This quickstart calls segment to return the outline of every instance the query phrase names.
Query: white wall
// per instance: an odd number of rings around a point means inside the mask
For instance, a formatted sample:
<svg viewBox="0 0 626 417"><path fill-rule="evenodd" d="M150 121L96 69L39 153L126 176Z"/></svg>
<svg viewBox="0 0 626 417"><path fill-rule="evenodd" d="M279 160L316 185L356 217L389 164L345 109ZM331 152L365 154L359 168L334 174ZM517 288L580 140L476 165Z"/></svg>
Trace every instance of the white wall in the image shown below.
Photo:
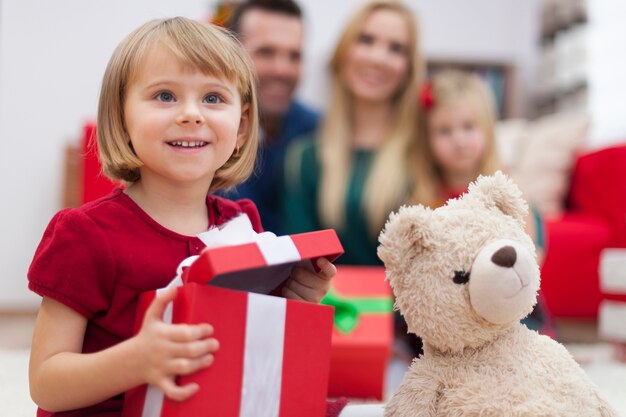
<svg viewBox="0 0 626 417"><path fill-rule="evenodd" d="M148 19L172 15L184 15L199 19L206 19L209 10L205 1L146 0L142 1L107 0L3 0L0 27L0 92L0 176L4 183L0 214L0 266L2 273L0 280L0 309L17 309L35 306L40 300L26 290L26 272L34 251L51 216L61 207L61 181L64 145L79 135L81 124L95 116L100 81L109 56L123 36Z"/></svg>
<svg viewBox="0 0 626 417"><path fill-rule="evenodd" d="M4 190L0 205L0 310L34 308L40 300L26 290L26 271L46 224L61 205L61 181L64 145L78 136L83 122L94 117L100 80L111 52L124 35L149 18L180 15L205 20L215 1L199 0L54 0L0 0L0 176L3 180ZM522 105L531 84L535 57L536 22L534 18L537 0L405 0L419 13L423 26L424 52L433 57L509 61L518 67L518 102ZM300 90L301 97L310 104L322 109L326 97L321 86L325 85L325 69L329 53L347 16L363 0L301 0L308 22L305 79Z"/></svg>
<svg viewBox="0 0 626 417"><path fill-rule="evenodd" d="M626 141L626 116L624 111L626 92L626 55L623 51L626 40L626 26L623 18L626 14L626 3L613 0L594 0L588 2L589 14L589 57L588 61L589 85L589 106L593 119L590 142L592 147L598 147Z"/></svg>

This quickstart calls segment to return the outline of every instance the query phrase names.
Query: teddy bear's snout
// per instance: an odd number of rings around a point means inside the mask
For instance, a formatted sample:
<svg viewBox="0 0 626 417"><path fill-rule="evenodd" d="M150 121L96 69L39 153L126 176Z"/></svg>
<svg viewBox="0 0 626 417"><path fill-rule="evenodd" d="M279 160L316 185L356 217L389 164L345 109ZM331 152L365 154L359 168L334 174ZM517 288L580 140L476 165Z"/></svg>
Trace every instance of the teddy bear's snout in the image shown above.
<svg viewBox="0 0 626 417"><path fill-rule="evenodd" d="M521 319L534 302L539 282L536 264L532 253L520 242L509 239L497 239L486 244L478 253L471 267L471 278L468 282L468 287L471 305L478 315L492 323L497 324L507 323Z"/></svg>
<svg viewBox="0 0 626 417"><path fill-rule="evenodd" d="M509 268L515 265L517 258L517 254L516 249L508 245L501 248L494 253L491 258L492 262L499 266Z"/></svg>

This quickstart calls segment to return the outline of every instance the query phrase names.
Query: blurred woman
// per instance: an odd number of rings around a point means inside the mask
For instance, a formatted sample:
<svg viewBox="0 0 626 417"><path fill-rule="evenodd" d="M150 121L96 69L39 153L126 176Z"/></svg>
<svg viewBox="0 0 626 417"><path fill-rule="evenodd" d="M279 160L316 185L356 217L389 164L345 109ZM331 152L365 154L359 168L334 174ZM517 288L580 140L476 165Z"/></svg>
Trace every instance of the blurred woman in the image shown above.
<svg viewBox="0 0 626 417"><path fill-rule="evenodd" d="M417 128L417 93L422 78L423 66L418 44L418 25L411 10L397 0L373 0L363 5L351 18L341 36L331 60L332 93L323 123L316 136L297 141L287 150L284 206L290 233L301 232L330 227L336 229L345 250L339 263L365 265L382 265L376 254L377 238L390 212L406 202L413 186L410 167Z"/></svg>

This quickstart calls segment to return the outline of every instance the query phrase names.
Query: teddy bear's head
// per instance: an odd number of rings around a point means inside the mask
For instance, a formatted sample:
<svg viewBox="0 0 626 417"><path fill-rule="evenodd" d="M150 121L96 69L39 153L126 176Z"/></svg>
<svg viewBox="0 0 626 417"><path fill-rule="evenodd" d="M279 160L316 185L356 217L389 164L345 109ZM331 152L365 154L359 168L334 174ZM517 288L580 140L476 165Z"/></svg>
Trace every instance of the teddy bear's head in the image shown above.
<svg viewBox="0 0 626 417"><path fill-rule="evenodd" d="M396 298L396 306L404 316L410 331L422 337L425 343L441 351L458 353L467 347L476 348L494 339L515 325L533 309L540 280L534 245L524 228L528 208L518 187L502 173L498 171L494 176L482 177L470 185L468 193L435 210L421 206L406 206L391 215L379 239L378 254L385 264L386 272Z"/></svg>

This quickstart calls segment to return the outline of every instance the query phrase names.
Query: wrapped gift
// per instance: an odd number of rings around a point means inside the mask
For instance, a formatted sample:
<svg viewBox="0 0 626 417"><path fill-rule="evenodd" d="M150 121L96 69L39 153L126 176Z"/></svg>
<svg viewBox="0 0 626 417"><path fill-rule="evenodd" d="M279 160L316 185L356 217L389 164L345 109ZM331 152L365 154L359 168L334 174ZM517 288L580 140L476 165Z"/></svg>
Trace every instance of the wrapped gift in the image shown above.
<svg viewBox="0 0 626 417"><path fill-rule="evenodd" d="M626 343L626 303L626 249L614 248L616 249L606 249L601 253L599 274L600 278L600 290L602 294L602 300L600 304L599 319L599 334L606 339L622 343Z"/></svg>
<svg viewBox="0 0 626 417"><path fill-rule="evenodd" d="M215 286L267 294L274 290L287 279L293 266L298 265L313 270L317 270L316 262L318 258L324 257L332 262L343 253L343 249L334 230L328 229L313 232L277 237L272 234L260 234L258 239L253 242L228 246L208 247L200 255L182 274L183 282L209 283ZM201 236L208 245L212 244L211 236Z"/></svg>
<svg viewBox="0 0 626 417"><path fill-rule="evenodd" d="M266 416L277 417L301 416L320 417L325 416L333 311L331 307L267 295L289 277L289 272L296 263L313 268L312 261L324 256L332 261L343 252L335 231L326 230L298 235L277 237L265 234L254 237L253 242L225 242L218 239L207 239L207 248L198 256L185 261L180 269L184 285L180 286L173 304L166 309L164 320L176 323L210 323L220 344L212 365L191 375L178 377L179 384L198 383L200 391L182 403L167 399L157 387L141 386L126 393L123 417L210 417ZM155 295L155 291L143 294L139 304L137 326Z"/></svg>
<svg viewBox="0 0 626 417"><path fill-rule="evenodd" d="M386 280L383 267L368 267L338 266L336 275L331 284L331 290L321 303L335 306L334 326L332 338L329 390L329 397L338 397L343 396L357 398L382 399L385 373L391 350L393 334L393 305L391 288Z"/></svg>

